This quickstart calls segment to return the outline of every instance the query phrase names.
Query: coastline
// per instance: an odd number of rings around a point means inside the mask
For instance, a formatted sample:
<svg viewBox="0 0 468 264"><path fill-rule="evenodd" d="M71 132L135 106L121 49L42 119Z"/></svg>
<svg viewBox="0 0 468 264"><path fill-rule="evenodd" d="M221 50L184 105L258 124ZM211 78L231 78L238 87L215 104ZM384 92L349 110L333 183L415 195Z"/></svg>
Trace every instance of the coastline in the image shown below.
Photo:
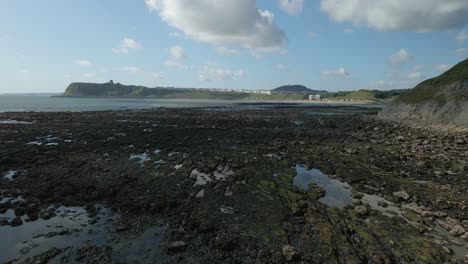
<svg viewBox="0 0 468 264"><path fill-rule="evenodd" d="M45 255L35 255L25 249L17 255L20 259L30 257L36 261L51 255L64 259L77 256L85 262L117 260L125 251L121 243L135 243L143 248L151 244L153 258L175 260L194 260L199 263L241 262L247 259L255 259L270 263L285 263L285 248L294 254L297 262L330 261L330 256L324 252L342 252L339 259L356 260L378 256L404 262L432 259L441 263L459 259L464 248L453 244L439 245L436 240L462 239L448 235L454 225L464 225L460 220L468 217L462 205L467 202L462 195L464 166L454 162L449 175L447 171L447 159L464 158L468 144L466 134L455 131L436 131L429 133L423 129L376 118L377 109L318 106L313 104L259 109L224 109L220 112L201 108L166 108L136 111L0 113L0 120L11 120L0 125L0 154L3 158L0 171L11 178L0 179L1 199L0 207L19 213L27 207L20 219L7 218L7 228L27 228L60 218L52 208L80 207L88 217L84 227L79 227L75 233L68 233L65 227L45 232L39 239L65 241L74 236L84 236L89 228L97 230L102 223L113 235L102 244L99 231L86 247L78 241L67 248L44 248ZM294 179L299 172L304 173L313 168L319 170L332 182L347 183L348 196L341 208L326 204L322 201L329 191L317 185L307 191L296 187ZM426 152L438 151L438 156L413 155L422 149ZM38 242L37 238L30 237L22 247ZM287 247L291 238L301 242ZM143 252L140 257L147 260L148 256ZM391 208L396 215L387 213Z"/></svg>

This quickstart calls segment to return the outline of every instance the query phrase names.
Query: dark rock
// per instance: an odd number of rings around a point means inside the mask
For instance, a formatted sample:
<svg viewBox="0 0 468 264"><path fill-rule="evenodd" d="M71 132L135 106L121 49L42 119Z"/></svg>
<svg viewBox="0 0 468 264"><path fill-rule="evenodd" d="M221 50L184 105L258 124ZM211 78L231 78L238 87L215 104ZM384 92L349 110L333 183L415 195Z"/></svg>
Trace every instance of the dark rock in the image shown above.
<svg viewBox="0 0 468 264"><path fill-rule="evenodd" d="M19 226L23 224L23 220L19 217L15 217L10 223L10 225L14 227Z"/></svg>
<svg viewBox="0 0 468 264"><path fill-rule="evenodd" d="M187 244L183 241L177 241L170 243L167 247L167 252L170 253L176 253L185 251L187 248Z"/></svg>

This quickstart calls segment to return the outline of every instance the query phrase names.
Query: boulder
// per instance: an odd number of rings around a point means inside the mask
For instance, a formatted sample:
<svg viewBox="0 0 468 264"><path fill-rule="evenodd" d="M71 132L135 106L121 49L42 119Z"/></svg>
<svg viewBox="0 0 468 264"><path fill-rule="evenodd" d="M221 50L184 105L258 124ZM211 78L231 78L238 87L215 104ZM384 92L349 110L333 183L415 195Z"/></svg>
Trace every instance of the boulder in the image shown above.
<svg viewBox="0 0 468 264"><path fill-rule="evenodd" d="M300 256L300 252L295 248L289 245L285 245L284 247L283 245L282 252L283 256L285 257L287 261L293 261L299 258Z"/></svg>

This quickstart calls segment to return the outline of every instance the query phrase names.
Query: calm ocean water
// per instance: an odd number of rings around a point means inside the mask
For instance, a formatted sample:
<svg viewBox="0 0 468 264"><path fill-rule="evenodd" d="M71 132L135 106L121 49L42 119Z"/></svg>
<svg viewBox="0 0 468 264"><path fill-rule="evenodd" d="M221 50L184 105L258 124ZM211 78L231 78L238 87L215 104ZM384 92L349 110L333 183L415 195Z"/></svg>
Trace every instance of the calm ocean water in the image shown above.
<svg viewBox="0 0 468 264"><path fill-rule="evenodd" d="M91 111L114 110L137 109L146 109L162 107L172 108L193 107L216 107L231 106L242 101L210 100L194 100L176 99L172 100L162 99L125 99L103 98L54 98L49 96L13 95L0 95L0 112L9 112L38 111L50 112L63 111Z"/></svg>

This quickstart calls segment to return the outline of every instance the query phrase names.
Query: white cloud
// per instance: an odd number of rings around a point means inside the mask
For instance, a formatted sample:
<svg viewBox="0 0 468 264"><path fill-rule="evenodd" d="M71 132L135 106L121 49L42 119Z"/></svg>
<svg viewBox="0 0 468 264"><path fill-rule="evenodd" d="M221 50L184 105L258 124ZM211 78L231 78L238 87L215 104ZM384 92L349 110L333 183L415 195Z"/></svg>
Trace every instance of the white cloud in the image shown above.
<svg viewBox="0 0 468 264"><path fill-rule="evenodd" d="M307 34L310 39L313 39L317 37L317 33L311 31L310 30Z"/></svg>
<svg viewBox="0 0 468 264"><path fill-rule="evenodd" d="M461 31L457 34L456 39L458 42L463 44L467 39L468 41L468 32L467 30L463 30Z"/></svg>
<svg viewBox="0 0 468 264"><path fill-rule="evenodd" d="M325 70L320 73L324 76L327 76L343 78L349 78L350 74L342 67L336 70Z"/></svg>
<svg viewBox="0 0 468 264"><path fill-rule="evenodd" d="M84 59L79 59L81 60L76 60L74 63L81 66L89 66L93 64L88 60Z"/></svg>
<svg viewBox="0 0 468 264"><path fill-rule="evenodd" d="M352 28L346 28L345 27L344 32L349 34L354 32L354 29Z"/></svg>
<svg viewBox="0 0 468 264"><path fill-rule="evenodd" d="M87 79L92 78L96 77L96 74L95 73L86 73L82 75L84 78L89 78Z"/></svg>
<svg viewBox="0 0 468 264"><path fill-rule="evenodd" d="M365 25L380 31L416 31L421 32L442 30L462 27L468 23L468 1L464 0L321 0L321 10L329 15L332 20L340 23L349 22L355 25Z"/></svg>
<svg viewBox="0 0 468 264"><path fill-rule="evenodd" d="M221 47L216 47L216 49L217 53L225 55L229 55L238 54L239 52L238 50L234 49L227 48L223 46L219 46Z"/></svg>
<svg viewBox="0 0 468 264"><path fill-rule="evenodd" d="M199 77L200 81L221 81L237 79L242 78L244 77L244 73L243 70L236 70L222 69L214 68L207 66L203 66L199 74Z"/></svg>
<svg viewBox="0 0 468 264"><path fill-rule="evenodd" d="M177 32L172 32L168 34L170 37L179 38L179 39L183 39L184 37L183 35Z"/></svg>
<svg viewBox="0 0 468 264"><path fill-rule="evenodd" d="M447 64L437 64L439 65L435 65L434 68L435 70L440 72L444 72L448 70L453 67L453 65Z"/></svg>
<svg viewBox="0 0 468 264"><path fill-rule="evenodd" d="M134 40L130 38L124 38L121 42L118 47L112 49L113 52L116 53L124 53L124 54L128 53L133 50L135 50L142 49L143 47L141 44Z"/></svg>
<svg viewBox="0 0 468 264"><path fill-rule="evenodd" d="M130 66L127 66L123 67L119 70L130 73L135 73L140 72L140 69L138 67Z"/></svg>
<svg viewBox="0 0 468 264"><path fill-rule="evenodd" d="M404 76L405 79L413 81L420 80L422 80L426 78L424 74L420 72L413 72L411 73L406 76Z"/></svg>
<svg viewBox="0 0 468 264"><path fill-rule="evenodd" d="M145 0L145 2L148 7L151 11L156 11L158 8L158 0Z"/></svg>
<svg viewBox="0 0 468 264"><path fill-rule="evenodd" d="M172 46L169 50L171 59L176 60L183 60L187 57L186 56L185 52L183 48L179 46Z"/></svg>
<svg viewBox="0 0 468 264"><path fill-rule="evenodd" d="M415 65L413 68L414 71L420 71L426 68L426 66L424 65Z"/></svg>
<svg viewBox="0 0 468 264"><path fill-rule="evenodd" d="M201 42L212 44L217 46L230 45L238 46L258 52L266 52L281 51L286 38L284 32L278 28L274 22L274 14L268 11L259 10L256 6L256 0L199 0L195 1L191 0L146 0L145 2L150 10L158 12L161 18L171 26L179 30L186 36Z"/></svg>
<svg viewBox="0 0 468 264"><path fill-rule="evenodd" d="M408 51L404 49L400 49L400 50L390 56L389 55L388 62L392 65L401 65L406 63L410 61L413 57Z"/></svg>
<svg viewBox="0 0 468 264"><path fill-rule="evenodd" d="M290 15L298 15L302 12L304 4L304 0L278 0L280 8L284 11Z"/></svg>

